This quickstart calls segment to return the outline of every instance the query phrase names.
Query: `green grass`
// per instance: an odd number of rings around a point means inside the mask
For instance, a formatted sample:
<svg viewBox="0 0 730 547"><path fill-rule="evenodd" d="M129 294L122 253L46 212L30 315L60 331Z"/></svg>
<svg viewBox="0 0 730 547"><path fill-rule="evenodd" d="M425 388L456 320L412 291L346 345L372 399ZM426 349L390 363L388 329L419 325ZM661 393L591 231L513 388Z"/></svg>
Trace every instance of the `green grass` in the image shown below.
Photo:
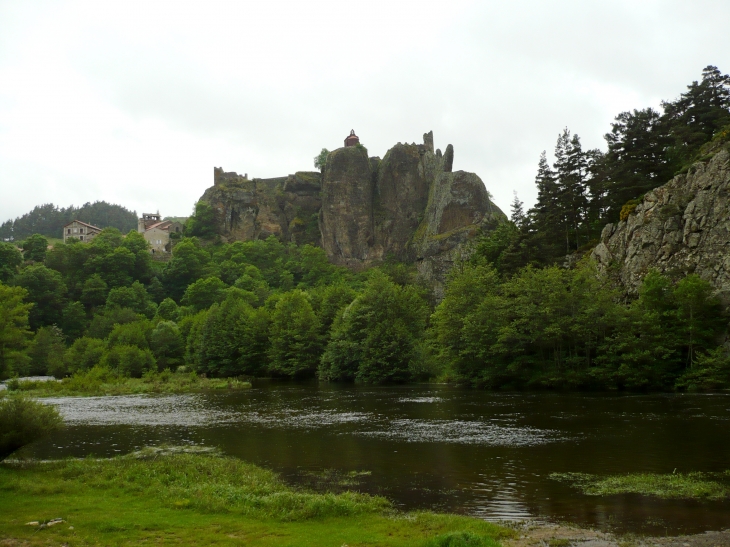
<svg viewBox="0 0 730 547"><path fill-rule="evenodd" d="M130 378L116 375L108 369L98 366L88 371L77 373L59 382L8 381L8 391L25 393L36 397L113 395L155 393L180 393L207 390L233 390L250 388L252 384L234 378L222 379L203 378L193 373L172 373L168 371L147 373L141 378Z"/></svg>
<svg viewBox="0 0 730 547"><path fill-rule="evenodd" d="M469 517L428 513L400 513L384 498L352 492L338 494L313 492L289 487L274 473L242 461L203 450L168 448L151 449L112 459L65 460L47 463L33 462L13 462L0 465L0 537L33 545L136 545L141 543L197 545L328 546L479 546L496 547L500 538L513 537L513 531ZM46 522L60 517L66 521L50 528L26 525L30 521Z"/></svg>
<svg viewBox="0 0 730 547"><path fill-rule="evenodd" d="M579 489L585 494L590 495L638 494L666 499L689 499L722 500L730 497L730 470L723 473L702 473L698 472L686 473L655 474L649 473L618 475L603 477L580 473L555 473L550 475L551 479L566 482Z"/></svg>

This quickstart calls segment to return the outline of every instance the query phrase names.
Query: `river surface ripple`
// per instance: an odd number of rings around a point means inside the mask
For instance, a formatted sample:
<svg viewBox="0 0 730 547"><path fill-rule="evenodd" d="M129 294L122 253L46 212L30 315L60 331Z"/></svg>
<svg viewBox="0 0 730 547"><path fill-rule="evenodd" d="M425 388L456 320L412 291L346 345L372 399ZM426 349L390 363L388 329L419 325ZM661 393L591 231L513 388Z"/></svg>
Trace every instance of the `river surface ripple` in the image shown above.
<svg viewBox="0 0 730 547"><path fill-rule="evenodd" d="M226 453L278 471L291 483L324 490L355 489L388 497L403 509L429 509L470 514L489 520L551 519L624 532L663 534L693 533L730 527L730 505L726 502L668 501L639 496L589 497L547 477L556 472L616 473L691 471L717 472L730 468L730 395L498 394L436 386L373 387L259 383L247 392L45 399L59 408L69 426L61 433L25 449L26 455L43 458L89 455L108 456L127 452L146 445L177 444L216 446Z"/></svg>

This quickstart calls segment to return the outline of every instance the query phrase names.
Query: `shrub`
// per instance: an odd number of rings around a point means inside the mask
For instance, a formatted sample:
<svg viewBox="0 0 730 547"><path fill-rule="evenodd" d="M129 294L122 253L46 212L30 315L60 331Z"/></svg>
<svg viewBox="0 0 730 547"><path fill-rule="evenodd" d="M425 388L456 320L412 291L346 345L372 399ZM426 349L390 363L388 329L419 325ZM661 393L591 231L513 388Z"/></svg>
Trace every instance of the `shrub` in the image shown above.
<svg viewBox="0 0 730 547"><path fill-rule="evenodd" d="M85 371L90 369L101 362L103 356L106 348L106 343L99 339L87 337L83 337L76 340L66 352L64 359L67 369L70 373L74 373L78 371Z"/></svg>
<svg viewBox="0 0 730 547"><path fill-rule="evenodd" d="M102 359L102 365L123 376L139 378L147 371L156 368L156 361L152 353L149 349L140 349L139 347L128 345L117 345L109 349Z"/></svg>
<svg viewBox="0 0 730 547"><path fill-rule="evenodd" d="M32 400L25 397L13 396L0 401L0 462L20 448L60 428L63 422L56 408Z"/></svg>

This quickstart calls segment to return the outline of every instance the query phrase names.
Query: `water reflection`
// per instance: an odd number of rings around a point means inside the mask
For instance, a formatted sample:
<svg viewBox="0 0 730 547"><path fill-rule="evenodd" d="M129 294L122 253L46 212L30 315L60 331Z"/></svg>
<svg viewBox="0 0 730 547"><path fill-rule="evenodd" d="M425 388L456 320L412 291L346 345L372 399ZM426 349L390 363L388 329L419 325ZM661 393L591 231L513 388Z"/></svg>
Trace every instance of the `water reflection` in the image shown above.
<svg viewBox="0 0 730 547"><path fill-rule="evenodd" d="M720 471L730 468L730 441L725 423L730 419L730 396L670 395L630 396L530 394L496 394L431 386L372 388L310 385L264 384L246 392L176 395L51 399L70 424L66 430L26 451L42 459L92 454L108 456L158 444L191 444L220 447L224 452L280 471L288 481L318 488L350 488L385 495L405 509L427 508L473 514L489 520L549 518L626 531L658 533L696 532L730 527L730 504L715 502L664 501L638 496L588 497L546 477L554 472L580 472L606 474L637 472Z"/></svg>

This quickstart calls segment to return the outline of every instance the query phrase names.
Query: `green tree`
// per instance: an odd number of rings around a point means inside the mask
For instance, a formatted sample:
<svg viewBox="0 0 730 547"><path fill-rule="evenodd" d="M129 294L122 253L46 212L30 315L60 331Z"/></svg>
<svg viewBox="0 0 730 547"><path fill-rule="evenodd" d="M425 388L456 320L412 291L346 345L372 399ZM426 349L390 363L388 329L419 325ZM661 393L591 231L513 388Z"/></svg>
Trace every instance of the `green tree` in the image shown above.
<svg viewBox="0 0 730 547"><path fill-rule="evenodd" d="M214 303L222 301L225 295L226 284L217 277L207 277L194 282L187 287L181 302L184 306L190 306L196 311L208 308Z"/></svg>
<svg viewBox="0 0 730 547"><path fill-rule="evenodd" d="M147 283L152 279L152 261L149 244L145 239L143 235L135 230L129 232L122 242L120 246L129 250L135 257L135 262L132 277L137 280Z"/></svg>
<svg viewBox="0 0 730 547"><path fill-rule="evenodd" d="M328 149L323 148L318 155L314 157L314 167L322 172L324 172L326 165L327 159L330 153Z"/></svg>
<svg viewBox="0 0 730 547"><path fill-rule="evenodd" d="M185 238L172 249L172 258L165 266L163 277L163 283L169 295L176 301L180 300L188 286L197 280L211 273L211 258L208 252L202 248L197 238Z"/></svg>
<svg viewBox="0 0 730 547"><path fill-rule="evenodd" d="M313 308L317 316L320 327L320 335L325 339L328 339L330 330L337 316L356 298L357 294L353 288L342 282L335 282L337 283L322 286L310 291L309 293Z"/></svg>
<svg viewBox="0 0 730 547"><path fill-rule="evenodd" d="M102 365L123 376L137 378L141 377L144 373L152 370L156 370L157 364L153 355L149 349L140 349L139 347L130 345L117 345L110 348L104 355L102 359Z"/></svg>
<svg viewBox="0 0 730 547"><path fill-rule="evenodd" d="M38 329L28 349L28 354L30 358L30 368L29 373L34 376L45 375L50 375L58 377L63 377L66 372L64 358L65 347L63 334L59 328L55 326L47 326Z"/></svg>
<svg viewBox="0 0 730 547"><path fill-rule="evenodd" d="M82 336L88 324L87 316L84 307L80 302L71 301L63 308L63 315L61 325L64 334L69 341L73 341Z"/></svg>
<svg viewBox="0 0 730 547"><path fill-rule="evenodd" d="M145 316L138 314L134 310L127 308L119 308L115 307L110 309L106 309L102 312L95 315L88 329L87 335L92 338L103 339L107 338L114 328L117 325L130 323L146 319Z"/></svg>
<svg viewBox="0 0 730 547"><path fill-rule="evenodd" d="M41 327L61 323L66 300L67 289L60 274L40 264L35 264L23 269L15 278L15 284L27 290L27 301L33 303L29 318L31 329L36 330Z"/></svg>
<svg viewBox="0 0 730 547"><path fill-rule="evenodd" d="M108 240L101 240L101 234L89 244L92 256L85 261L84 265L85 275L90 276L97 273L110 288L128 286L133 282L137 264L137 258L129 249L122 247L114 247L108 242L110 238L113 242L115 234L109 234Z"/></svg>
<svg viewBox="0 0 730 547"><path fill-rule="evenodd" d="M69 347L64 356L65 366L67 371L72 374L78 371L86 371L101 363L104 354L107 348L106 343L102 340L85 336L75 340L73 344Z"/></svg>
<svg viewBox="0 0 730 547"><path fill-rule="evenodd" d="M154 317L157 307L154 303L143 285L140 282L136 281L129 286L113 288L109 293L106 303L106 309L119 308L126 308L134 310L137 313L145 316L150 319Z"/></svg>
<svg viewBox="0 0 730 547"><path fill-rule="evenodd" d="M183 359L185 351L185 345L178 326L173 321L162 321L155 327L150 336L150 347L156 359L160 369L164 369L169 368L174 369L184 363Z"/></svg>
<svg viewBox="0 0 730 547"><path fill-rule="evenodd" d="M620 113L612 124L612 131L604 136L608 145L608 149L603 167L608 186L607 207L607 220L616 221L623 205L630 200L636 198L669 180L673 174L674 170L667 160L666 151L671 142L671 138L661 121L661 115L650 107L646 109Z"/></svg>
<svg viewBox="0 0 730 547"><path fill-rule="evenodd" d="M495 294L499 286L499 278L495 269L488 265L469 265L461 271L453 270L447 284L444 298L435 310L431 318L431 334L437 357L444 365L454 371L459 377L470 380L478 376L483 362L469 350L465 330L466 322L470 320L485 299ZM490 333L493 339L489 342L479 341L479 347L485 349L494 344L495 333ZM493 306L492 317L496 318L499 310L499 306ZM485 329L481 329L485 334L490 335Z"/></svg>
<svg viewBox="0 0 730 547"><path fill-rule="evenodd" d="M726 321L723 317L721 305L717 298L713 294L713 289L710 283L695 274L690 274L678 282L673 292L674 299L677 304L677 331L685 347L687 366L692 367L697 355L698 351L705 353L714 348L718 342L718 335L724 335Z"/></svg>
<svg viewBox="0 0 730 547"><path fill-rule="evenodd" d="M107 284L99 274L93 274L84 282L80 300L90 311L105 304L109 293L109 289Z"/></svg>
<svg viewBox="0 0 730 547"><path fill-rule="evenodd" d="M150 347L149 342L152 331L152 324L148 321L136 321L128 323L115 325L108 337L108 345L111 349L116 346L134 346L144 350Z"/></svg>
<svg viewBox="0 0 730 547"><path fill-rule="evenodd" d="M189 237L198 237L206 239L214 237L217 233L217 227L215 215L215 211L211 205L206 201L200 200L195 205L193 215L189 217L185 226L185 235Z"/></svg>
<svg viewBox="0 0 730 547"><path fill-rule="evenodd" d="M26 261L32 261L38 263L43 263L45 259L48 246L48 240L43 236L36 233L26 239L22 244L23 256Z"/></svg>
<svg viewBox="0 0 730 547"><path fill-rule="evenodd" d="M179 319L179 308L175 301L170 298L165 298L159 305L157 309L157 317L165 321L170 321L177 322Z"/></svg>
<svg viewBox="0 0 730 547"><path fill-rule="evenodd" d="M718 391L730 387L730 357L726 349L721 346L705 354L698 355L693 367L685 372L675 383L675 388L682 391Z"/></svg>
<svg viewBox="0 0 730 547"><path fill-rule="evenodd" d="M694 81L677 100L670 102L663 102L664 114L661 121L667 127L666 131L671 134L673 142L667 151L670 164L678 168L683 164L693 159L702 145L710 140L716 132L730 123L730 76L722 74L717 67L709 65L703 69L701 82Z"/></svg>
<svg viewBox="0 0 730 547"><path fill-rule="evenodd" d="M157 276L153 276L147 288L147 291L150 295L153 301L158 304L167 298L167 294L163 284Z"/></svg>
<svg viewBox="0 0 730 547"><path fill-rule="evenodd" d="M9 287L0 283L0 377L5 377L12 368L23 356L22 352L27 345L30 337L30 331L28 327L28 318L32 304L26 302L27 291L20 287Z"/></svg>
<svg viewBox="0 0 730 547"><path fill-rule="evenodd" d="M192 317L187 342L186 360L194 364L198 371L215 376L257 375L264 368L266 361L266 351L268 344L268 328L269 322L268 311L264 308L253 309L245 300L238 298L232 293L220 304L214 304L208 312L203 311Z"/></svg>
<svg viewBox="0 0 730 547"><path fill-rule="evenodd" d="M292 377L301 377L314 376L322 349L319 334L319 323L307 294L300 290L295 290L284 294L279 300L271 316L269 357L270 361L269 369L276 375Z"/></svg>
<svg viewBox="0 0 730 547"><path fill-rule="evenodd" d="M0 283L7 283L16 275L18 268L23 263L23 257L20 252L14 244L0 241Z"/></svg>
<svg viewBox="0 0 730 547"><path fill-rule="evenodd" d="M422 344L428 312L428 307L416 288L411 286L401 287L393 283L383 272L374 271L368 280L363 291L343 313L333 327L331 338L323 355L319 371L320 378L327 380L355 380L367 383L401 382L410 379L410 368L414 361L421 357Z"/></svg>

